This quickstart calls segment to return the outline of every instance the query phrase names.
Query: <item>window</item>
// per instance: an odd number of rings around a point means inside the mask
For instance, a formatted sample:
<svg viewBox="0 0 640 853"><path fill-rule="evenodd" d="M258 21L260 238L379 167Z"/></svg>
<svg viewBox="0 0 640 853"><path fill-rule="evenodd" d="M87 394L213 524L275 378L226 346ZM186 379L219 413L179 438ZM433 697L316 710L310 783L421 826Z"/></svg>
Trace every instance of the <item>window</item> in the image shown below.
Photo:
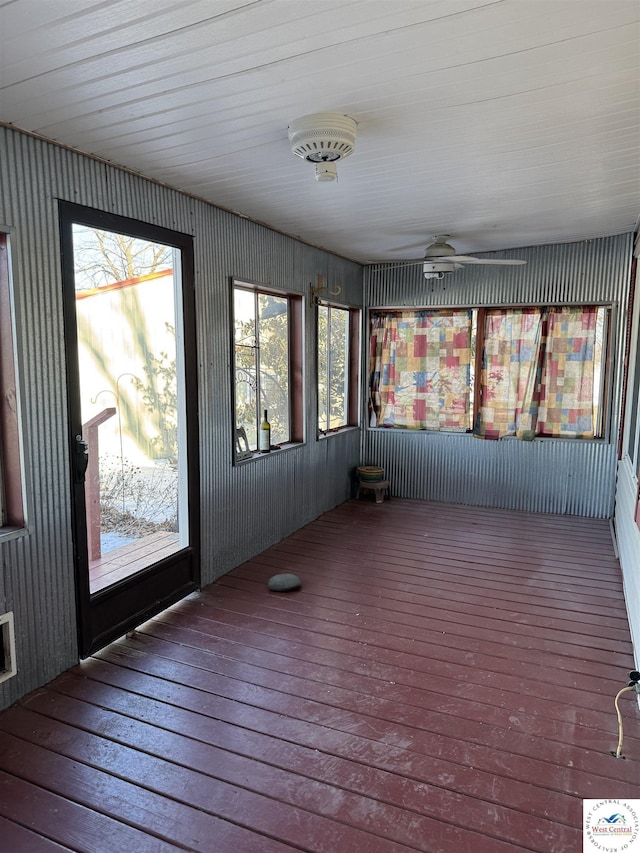
<svg viewBox="0 0 640 853"><path fill-rule="evenodd" d="M358 426L358 347L359 313L357 309L343 308L319 302L317 309L317 344L318 366L317 384L318 398L318 430L323 434L349 426Z"/></svg>
<svg viewBox="0 0 640 853"><path fill-rule="evenodd" d="M373 426L413 429L468 431L472 423L471 398L471 371L473 359L472 332L474 318L472 310L373 312L370 345L370 410Z"/></svg>
<svg viewBox="0 0 640 853"><path fill-rule="evenodd" d="M300 297L262 290L247 283L236 283L233 288L235 432L236 460L253 455L258 446L258 429L265 409L271 426L271 444L276 447L303 440L302 347L302 301Z"/></svg>
<svg viewBox="0 0 640 853"><path fill-rule="evenodd" d="M554 308L518 307L503 309L452 309L433 311L373 312L370 357L370 412L373 426L472 432L482 438L497 439L511 434L527 440L537 436L581 438L602 437L604 430L605 366L610 309L602 306L567 306Z"/></svg>
<svg viewBox="0 0 640 853"><path fill-rule="evenodd" d="M7 528L23 527L25 523L21 467L21 458L14 342L14 318L10 276L8 235L0 232L0 533Z"/></svg>

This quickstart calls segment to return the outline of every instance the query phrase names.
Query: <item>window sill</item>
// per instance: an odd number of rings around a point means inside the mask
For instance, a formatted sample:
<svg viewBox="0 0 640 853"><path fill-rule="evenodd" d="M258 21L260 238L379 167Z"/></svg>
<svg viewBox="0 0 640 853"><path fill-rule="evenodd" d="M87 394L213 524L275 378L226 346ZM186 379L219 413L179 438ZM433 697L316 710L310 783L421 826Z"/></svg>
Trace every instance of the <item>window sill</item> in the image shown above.
<svg viewBox="0 0 640 853"><path fill-rule="evenodd" d="M360 427L355 425L348 425L343 427L329 431L325 432L320 430L317 435L317 440L319 441L331 438L332 437L346 433L355 431L359 431Z"/></svg>
<svg viewBox="0 0 640 853"><path fill-rule="evenodd" d="M596 436L592 438L577 438L566 436L548 436L538 435L530 440L519 439L516 435L505 435L498 439L486 439L474 435L472 431L416 429L412 429L400 427L367 427L367 431L386 433L400 433L416 435L439 435L467 437L477 439L494 443L499 442L516 441L526 443L557 441L565 443L569 441L582 444L595 442L598 443L608 443L608 439L603 436Z"/></svg>
<svg viewBox="0 0 640 853"><path fill-rule="evenodd" d="M21 538L28 535L29 531L26 527L8 526L0 527L0 544L16 539Z"/></svg>
<svg viewBox="0 0 640 853"><path fill-rule="evenodd" d="M261 459L265 459L303 446L305 442L291 442L276 446L272 446L272 449L267 453L263 453L259 451L251 451L249 455L243 458L234 457L233 463L234 467L240 467L257 461Z"/></svg>
<svg viewBox="0 0 640 853"><path fill-rule="evenodd" d="M394 427L382 426L384 427L375 427L367 426L367 431L386 433L403 433L421 435L419 434L438 435L472 436L471 430L440 430L416 428Z"/></svg>

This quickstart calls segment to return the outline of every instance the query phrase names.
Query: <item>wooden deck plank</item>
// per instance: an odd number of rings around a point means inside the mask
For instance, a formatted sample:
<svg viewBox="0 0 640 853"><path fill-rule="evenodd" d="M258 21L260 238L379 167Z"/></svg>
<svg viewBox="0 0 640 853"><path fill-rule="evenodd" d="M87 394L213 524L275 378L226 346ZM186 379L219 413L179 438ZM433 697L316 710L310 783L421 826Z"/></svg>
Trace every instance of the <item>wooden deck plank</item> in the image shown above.
<svg viewBox="0 0 640 853"><path fill-rule="evenodd" d="M505 620L509 622L511 632L535 635L536 629L549 629L566 633L569 640L574 633L587 633L591 639L598 637L620 640L625 643L629 641L628 627L623 617L606 619L598 614L552 609L533 608L524 606L516 610L482 601L479 596L474 597L450 590L445 597L421 593L421 604L416 604L410 597L396 601L393 594L386 596L385 607L380 607L379 596L372 596L363 591L364 584L354 593L351 586L332 579L330 586L323 582L325 578L307 567L305 571L305 581L316 580L322 585L314 592L318 602L339 609L365 608L366 612L383 614L386 621L426 620L425 608L431 608L444 614L447 620L469 624L477 621L487 628L494 622L504 627ZM241 595L261 594L263 590L263 580L255 570L245 573L239 572L219 583L218 588L222 594L236 590ZM268 565L266 574L271 575L273 569ZM259 561L251 561L256 569L259 565Z"/></svg>
<svg viewBox="0 0 640 853"><path fill-rule="evenodd" d="M493 638L498 630L504 643L515 646L523 645L527 648L540 648L539 641L544 640L550 647L557 648L557 644L603 649L615 652L628 653L631 649L629 634L623 628L594 631L573 623L569 629L563 622L552 626L548 621L539 620L538 624L530 626L514 621L510 621L506 632L504 614L480 615L473 612L458 615L458 609L448 606L448 602L441 600L436 604L441 614L439 618L425 617L424 612L413 616L408 608L394 612L393 603L387 599L384 606L372 607L357 601L348 602L344 608L339 607L345 599L322 601L326 579L319 577L311 579L305 574L305 587L314 593L314 603L307 605L302 604L297 610L301 615L313 615L326 621L339 621L339 614L346 611L353 613L355 604L359 617L359 625L365 629L371 620L374 626L379 625L379 619L384 618L385 629L392 633L417 629L422 632L428 625L433 630L448 631L454 626L455 633L481 638ZM265 573L265 580L244 588L242 599L236 595L235 599L252 602L252 594L257 597L262 595L269 573ZM220 594L216 600L230 602L235 598L231 593L223 599L224 591L238 588L235 578L219 585ZM275 611L278 607L278 598L274 597L270 605Z"/></svg>
<svg viewBox="0 0 640 853"><path fill-rule="evenodd" d="M637 780L637 767L631 762L617 762L608 756L581 751L558 750L555 744L550 745L524 737L517 738L520 752L514 755L503 743L475 743L430 733L428 738L407 740L405 748L385 742L381 745L364 728L362 733L353 729L342 730L336 725L326 726L326 717L316 720L284 715L277 711L255 705L241 705L232 698L203 694L199 688L146 676L106 662L92 661L88 672L96 690L97 704L110 704L113 687L140 713L140 698L153 700L161 696L162 701L179 709L190 709L206 718L225 721L241 727L243 733L248 730L304 745L316 750L348 758L418 780L428 781L431 766L440 767L442 762L449 766L449 773L440 777L440 785L464 784L479 771L485 780L503 776L506 781L519 780L528 787L530 800L533 791L548 790L584 797L599 796L605 783L607 791L614 788L622 797ZM55 681L56 690L81 698L88 685L79 686L66 677Z"/></svg>
<svg viewBox="0 0 640 853"><path fill-rule="evenodd" d="M559 549L570 553L584 548L586 544L597 549L609 559L611 555L611 527L608 520L598 519L580 519L573 516L558 516L542 519L538 516L524 513L492 510L475 519L471 507L464 507L464 517L459 513L460 507L434 509L434 504L429 504L428 519L422 506L407 507L406 502L395 502L385 508L388 518L393 520L393 527L386 526L384 533L392 536L397 532L413 541L446 540L448 532L452 534L452 546L456 547L460 539L481 542L490 537L516 545L520 542L534 544L539 547L542 542L549 545L549 553ZM326 514L311 522L312 530L334 528L346 531L350 527L356 537L366 531L376 534L375 506L364 510L349 508L339 516L330 516ZM564 538L567 529L579 534L579 541L569 542ZM495 511L502 513L505 524L495 524Z"/></svg>
<svg viewBox="0 0 640 853"><path fill-rule="evenodd" d="M47 840L53 841L80 853L85 851L134 850L144 853L174 853L179 848L160 839L154 833L152 824L143 832L127 825L125 811L120 820L114 820L48 790L40 784L30 784L18 775L12 775L0 770L0 815L10 821L26 828Z"/></svg>
<svg viewBox="0 0 640 853"><path fill-rule="evenodd" d="M469 560L475 560L480 555L488 555L502 565L510 553L517 552L523 566L536 567L549 574L560 573L575 567L575 558L579 555L583 568L592 576L597 577L616 565L610 543L587 541L581 542L581 549L563 547L547 541L542 546L539 539L533 541L520 536L507 538L498 530L480 534L474 531L458 532L454 543L447 542L447 533L443 530L417 535L411 532L411 528L398 525L391 537L387 534L383 538L375 528L359 530L357 534L349 537L351 547L369 539L383 548L393 538L396 552L409 554L416 553L456 554ZM303 542L333 542L338 539L344 542L345 531L328 524L317 523ZM300 541L300 537L293 534L290 541Z"/></svg>
<svg viewBox="0 0 640 853"><path fill-rule="evenodd" d="M373 836L354 828L354 814L348 810L349 824L337 824L300 808L292 809L272 797L254 796L250 790L252 774L245 774L245 788L236 788L214 779L205 780L191 770L134 750L122 744L118 750L108 749L84 731L76 731L68 746L80 757L87 755L92 762L99 760L101 768L107 767L110 773L136 780L139 789L149 786L156 790L165 786L180 791L180 796L186 797L200 809L225 813L231 819L251 824L257 823L264 828L275 831L293 847L299 840L301 849L306 849L305 834L322 839L323 849L330 850L382 851L386 853L415 848L389 841L384 837L389 815L369 799L365 817L376 822L377 834ZM514 848L495 839L490 842L484 835L476 839L471 833L429 822L428 826L422 825L420 830L453 837L459 850L468 853L476 849L512 852ZM31 736L42 734L50 749L61 748L61 742L54 739L55 733L46 728L43 733L33 728L34 722L30 720ZM316 798L319 792L307 782L303 787L290 785L290 795ZM192 842L190 829L184 843L191 849L199 849L199 841ZM237 849L222 838L215 838L223 850ZM332 797L342 808L346 797L333 790ZM264 782L273 775L264 770L260 779ZM224 772L218 756L215 772ZM331 802L325 798L321 804L326 810ZM201 748L191 758L203 755ZM135 801L129 807L135 812ZM262 847L269 849L266 840ZM420 823L415 816L412 823Z"/></svg>
<svg viewBox="0 0 640 853"><path fill-rule="evenodd" d="M137 562L141 557L145 557L159 548L174 544L179 538L177 533L162 531L143 536L128 544L122 545L107 552L90 564L92 569L107 569L118 568L131 562Z"/></svg>
<svg viewBox="0 0 640 853"><path fill-rule="evenodd" d="M0 837L3 850L19 853L19 851L31 853L67 853L72 849L44 837L18 824L0 816Z"/></svg>
<svg viewBox="0 0 640 853"><path fill-rule="evenodd" d="M499 600L475 588L468 590L455 581L435 581L430 577L423 589L410 594L402 591L392 581L385 585L380 571L376 572L376 595L371 595L366 575L356 576L338 564L332 564L327 572L327 564L307 556L305 560L305 575L323 580L329 576L330 583L324 583L324 594L342 600L352 594L357 603L361 597L363 602L379 602L382 586L387 601L408 612L415 606L417 613L424 615L430 605L437 609L450 604L449 612L493 612L510 623L526 623L529 617L540 617L546 625L553 619L561 619L563 626L567 620L601 626L605 629L612 627L626 631L628 627L626 616L620 613L619 605L614 601L613 606L596 611L566 600L543 606L533 603L529 596L525 599L519 594L511 593L509 597ZM262 567L271 574L277 571L297 569L299 564L294 561L284 561L279 557L266 553L245 563L231 574L220 579L221 584L238 588L242 582L262 583L262 576L259 581L255 569ZM425 577L430 568L426 565L424 571Z"/></svg>
<svg viewBox="0 0 640 853"><path fill-rule="evenodd" d="M493 633L491 641L484 632L479 637L468 627L435 619L430 621L429 627L422 630L394 625L394 631L383 637L375 625L368 624L364 619L355 624L320 619L317 634L322 634L342 640L379 646L400 652L411 650L417 654L427 654L431 644L472 654L482 654L506 659L512 667L519 665L546 665L581 671L590 669L594 662L603 664L603 667L614 668L620 673L627 669L631 646L630 641L616 650L603 649L593 646L586 649L582 646L564 642L560 643L535 638L528 643L518 643L510 636ZM235 611L229 606L225 611L224 620L231 624L241 623L245 617L259 620L260 629L269 632L274 625L304 630L307 625L307 617L296 612L282 611L276 615L267 610L257 618L249 603L242 602L235 605ZM223 618L220 606L219 619Z"/></svg>
<svg viewBox="0 0 640 853"><path fill-rule="evenodd" d="M286 654L287 644L242 628L229 632L225 623L212 623L210 619L198 630L199 620L207 617L169 610L144 628L144 635L202 649L226 658L264 666L271 670L288 672L327 683L337 683L343 679L354 685L360 677L366 692L374 694L386 683L395 683L397 691L424 690L462 699L470 697L485 704L509 704L512 708L515 702L527 703L530 697L548 703L550 712L556 712L556 702L564 716L570 716L563 708L583 708L603 714L609 730L612 706L611 696L616 690L616 682L608 681L608 691L601 694L595 692L602 679L581 680L578 687L551 685L529 679L523 684L522 678L503 676L487 679L484 670L478 674L475 668L463 668L431 659L424 673L395 662L391 666L378 659L365 660L344 650L338 659L332 652L306 644L296 643L295 655ZM421 694L410 693L412 700Z"/></svg>
<svg viewBox="0 0 640 853"><path fill-rule="evenodd" d="M125 815L128 823L138 828L152 827L155 834L180 848L185 844L191 849L208 850L210 838L215 837L221 846L260 853L265 850L279 851L285 849L281 844L208 814L202 809L158 795L142 784L136 785L100 769L101 743L92 743L84 732L69 732L68 727L55 724L42 725L42 719L36 715L12 715L10 711L5 718L0 736L2 747L1 764L3 769L13 769L14 774L28 779L31 768L38 767L36 777L45 772L55 786L56 792L97 812L108 815ZM132 761L137 763L139 759L134 753ZM154 784L150 777L148 787Z"/></svg>
<svg viewBox="0 0 640 853"><path fill-rule="evenodd" d="M575 748L596 750L606 754L611 738L605 727L611 716L575 710L573 723L560 718L571 717L571 712L563 714L559 704L554 717L524 712L521 699L513 694L513 700L508 706L484 705L469 698L460 699L423 690L414 692L414 705L402 704L399 700L399 689L397 683L387 684L384 696L376 696L343 687L279 673L273 688L274 676L270 670L226 659L218 655L208 656L191 647L186 649L180 644L165 645L163 654L157 642L146 640L112 647L98 656L112 661L117 660L141 671L186 683L190 682L211 693L228 696L244 703L253 703L292 715L309 715L314 719L324 719L327 703L331 709L331 720L343 726L379 730L386 742L398 742L402 737L412 739L425 730L478 742L488 737L486 718L490 717L494 741L509 744L514 735L526 735L555 742L559 750L565 745ZM640 742L629 736L627 752L640 758ZM149 654L144 656L137 652L150 646ZM590 725L579 719L581 715L589 718ZM603 728L595 728L595 722L602 723ZM197 667L195 673L186 667ZM354 675L347 682L356 680Z"/></svg>
<svg viewBox="0 0 640 853"><path fill-rule="evenodd" d="M203 792L196 804L207 811L221 806L214 793L219 786L222 796L234 801L237 808L246 788L272 800L271 808L274 813L284 804L308 813L303 822L315 831L313 817L330 817L344 825L364 831L375 830L374 838L345 834L340 843L354 844L354 849L394 849L387 845L380 847L378 838L382 837L410 849L419 849L423 839L428 838L439 844L455 840L460 850L471 852L487 840L423 814L424 796L414 799L415 811L407 803L393 807L372 789L361 795L349 791L340 779L329 785L310 776L307 768L282 770L272 765L174 733L159 733L157 728L130 718L120 721L96 707L91 714L85 707L66 708L65 719L84 730L70 739L57 722L43 720L35 714L21 721L8 720L6 730L18 729L21 736L38 741L79 761L90 761L92 766L105 767L103 740L92 734L97 730L120 745L119 754L131 758L124 770L129 778L138 773L137 766L142 762L147 785L158 787L161 783L148 756L162 756L162 763L173 762L171 773L179 779L195 777L198 790ZM493 834L496 838L496 849L510 849L498 842L525 839L531 849L544 851L550 843L567 847L576 840L576 829L551 823L545 818L535 818L495 805ZM464 808L469 829L476 825L487 834L486 810L477 799L458 795L442 789L432 789L429 798L429 809L438 817L459 808ZM249 822L249 813L244 811L234 819ZM264 822L264 817L254 805L251 814ZM194 830L185 831L188 823L179 828L191 840ZM291 814L292 823L301 821L300 813ZM229 786L235 786L235 795L230 797ZM327 845L333 834L328 826ZM190 786L185 795L194 795ZM142 758L138 757L135 750L142 751Z"/></svg>
<svg viewBox="0 0 640 853"><path fill-rule="evenodd" d="M463 549L454 544L421 542L407 543L402 533L394 532L378 542L375 531L369 536L362 534L352 538L352 534L345 533L329 535L320 529L313 529L305 539L293 537L283 540L273 547L277 551L295 553L301 550L305 553L317 549L320 555L328 554L335 559L355 560L359 564L365 558L392 568L399 566L402 570L412 566L420 570L424 562L439 563L448 570L457 566L466 572L475 567L476 571L487 571L511 585L517 585L517 579L511 571L516 563L528 577L538 577L544 581L555 582L565 574L579 587L584 586L589 590L592 577L587 577L589 553L585 550L574 551L571 561L564 555L562 563L553 552L542 549L540 554L534 558L526 553L523 546L500 550L499 540L493 547L489 544L481 547ZM607 562L597 559L597 567L592 567L591 575L602 575L612 582L615 590L619 589L621 580L616 571L616 564L613 558Z"/></svg>
<svg viewBox="0 0 640 853"><path fill-rule="evenodd" d="M384 511L401 522L418 519L423 522L428 514L429 534L448 528L453 532L471 530L481 533L487 529L500 529L505 536L529 534L535 539L543 531L547 537L559 533L561 538L567 529L580 532L580 543L587 537L611 543L611 527L608 519L585 518L576 516L534 513L477 506L465 506L418 501L393 501ZM313 523L349 524L355 517L358 529L376 525L376 508L372 506L361 510L357 501L342 505L340 516L325 514L315 519ZM496 524L496 513L499 513L505 524ZM414 534L424 533L424 528L414 527Z"/></svg>
<svg viewBox="0 0 640 853"><path fill-rule="evenodd" d="M31 775L42 780L44 773L59 794L98 814L126 816L126 821L137 829L152 828L155 835L175 848L209 851L211 838L215 838L221 849L240 850L250 853L278 853L289 848L277 841L211 814L207 804L215 795L208 779L191 774L201 792L199 799L193 796L193 789L183 792L179 800L175 799L174 776L179 776L180 768L164 763L155 765L132 749L113 750L109 741L93 737L86 732L87 722L81 717L76 721L77 729L38 714L11 709L2 717L0 767L28 780ZM170 787L172 796L162 796L157 789ZM112 850L127 850L114 839ZM184 780L176 779L178 785Z"/></svg>
<svg viewBox="0 0 640 853"><path fill-rule="evenodd" d="M412 603L405 603L404 599L385 592L385 607L380 607L380 598L358 591L358 587L350 586L347 593L341 585L336 589L332 579L328 585L321 576L316 578L305 571L304 582L307 591L315 586L314 594L317 598L319 606L328 604L331 609L354 614L385 614L381 616L391 635L398 630L397 625L404 625L413 628L419 628L422 622L426 631L433 622L423 616L426 608L422 606L425 602L440 618L448 621L447 631L455 635L458 624L469 624L465 616L460 614L457 607L430 596L412 596ZM217 607L231 611L242 608L242 602L251 601L263 594L265 582L247 584L244 579L239 576L231 579L223 579L216 587L215 602ZM480 614L486 612L491 613L491 618L499 624L504 621L511 633L518 634L522 623L517 613L507 611L506 619L502 620L503 612L496 608L489 610L480 608ZM610 673L615 680L618 672L610 668L610 663L608 659L604 665L594 661L586 668L595 670L599 678L607 678ZM559 632L560 649L548 660L558 659L558 666L562 663L562 642L564 638ZM600 626L592 632L594 648L598 643L604 630ZM577 631L582 635L589 630L589 626L576 624ZM277 606L271 604L265 608L265 615L273 609L276 622ZM566 625L567 640L571 640L571 627ZM407 619L402 619L403 607L406 607ZM624 634L614 634L618 638L624 640ZM328 586L332 587L333 593L324 590ZM328 597L332 594L339 595L339 599ZM612 628L612 632L617 631L617 622ZM315 578L319 583L317 587L314 583ZM373 607L368 606L373 601ZM268 571L265 577L272 572Z"/></svg>
<svg viewBox="0 0 640 853"><path fill-rule="evenodd" d="M520 582L512 575L513 580L505 584L504 577L491 572L488 565L481 571L477 565L459 563L452 557L434 560L427 557L421 561L404 559L382 558L375 553L364 556L362 551L347 552L328 549L323 550L317 545L294 549L281 542L278 549L267 553L262 557L283 571L297 568L302 562L335 573L353 574L353 569L357 569L364 580L375 572L376 582L402 591L419 592L424 589L439 588L446 589L450 584L462 585L470 591L493 596L502 601L522 601L522 585L530 578L520 576ZM623 591L620 586L603 599L599 595L582 592L580 587L571 588L571 584L559 585L546 584L530 587L526 600L543 605L557 606L560 601L564 607L580 610L591 608L606 614L620 612L618 603Z"/></svg>
<svg viewBox="0 0 640 853"><path fill-rule="evenodd" d="M550 557L560 557L582 552L610 562L612 558L611 543L611 530L608 521L590 519L585 527L574 523L575 517L562 516L552 530L533 516L532 525L525 529L516 517L518 514L503 513L504 525L496 524L494 516L487 516L488 522L481 524L473 523L468 507L464 507L465 517L460 516L458 507L453 507L443 518L430 511L428 518L420 507L407 508L406 503L398 504L394 503L385 508L387 522L382 530L377 524L373 507L363 510L350 509L337 516L322 516L308 526L311 536L320 531L327 533L333 530L353 541L369 536L378 542L397 538L406 551L409 542L427 547L432 543L440 543L453 549L473 547L483 551L494 542L499 549L507 545L513 550L519 548L521 557L527 558L531 546L537 556L548 561ZM297 530L291 537L294 541L307 538ZM574 537L579 534L579 541L569 541L565 535L568 530Z"/></svg>
<svg viewBox="0 0 640 853"><path fill-rule="evenodd" d="M204 717L196 708L168 706L150 697L136 696L102 684L93 684L90 690L76 678L69 676L55 685L65 693L50 693L47 703L39 701L38 711L68 722L72 719L74 696L82 696L82 706L89 701L93 702L105 719L94 723L95 731L126 739L126 722L114 722L112 711L125 717L147 722L158 739L155 749L163 738L162 732L159 737L156 726L177 733L188 732L190 737L301 774L365 794L377 791L384 794L384 801L427 813L432 809L432 803L424 798L424 783L434 785L443 790L453 789L475 797L490 784L494 802L544 817L551 812L558 814L574 811L580 804L571 794L547 790L542 800L530 803L530 784L489 775L474 768L466 768L464 773L452 762L436 759L423 762L424 775L416 779L363 763L357 751L353 756L343 749L332 753L263 733L257 730L237 727L229 719ZM458 778L457 786L451 784Z"/></svg>
<svg viewBox="0 0 640 853"><path fill-rule="evenodd" d="M580 853L582 797L637 797L640 759L640 715L633 695L622 697L625 761L612 758L618 735L613 700L633 665L621 580L608 522L393 499L389 502L349 501L231 572L203 593L194 594L0 715L0 831L50 848L112 853L114 849L188 849L227 853L303 850L313 853L472 853ZM293 571L303 579L300 592L280 596L266 590L267 578L280 571Z"/></svg>
<svg viewBox="0 0 640 853"><path fill-rule="evenodd" d="M637 769L631 761L620 767L611 758L607 747L616 745L603 736L598 742L597 732L581 732L580 727L565 727L566 734L577 738L581 733L588 746L560 740L555 725L553 736L537 737L526 730L527 722L535 728L545 727L543 721L524 721L524 732L449 715L447 708L414 709L412 717L404 713L404 723L398 722L392 701L384 706L385 716L356 712L343 701L340 705L336 700L337 690L326 689L326 703L304 697L295 697L273 688L265 688L237 678L230 678L198 668L177 665L174 661L141 655L134 650L123 647L111 647L104 655L117 665L131 667L137 680L142 673L165 682L174 682L184 687L191 686L205 694L231 700L247 714L256 708L349 733L364 733L366 737L390 746L407 747L424 754L448 755L462 753L461 763L466 763L466 745L484 746L503 753L507 764L517 755L529 758L540 756L552 762L564 761L570 767L585 767L604 777L628 779ZM487 709L487 718L493 719L495 711Z"/></svg>
<svg viewBox="0 0 640 853"><path fill-rule="evenodd" d="M303 557L313 551L317 559L326 556L332 559L373 569L381 565L389 572L419 576L425 564L444 572L443 566L447 566L449 575L454 574L450 569L459 568L457 575L465 577L469 581L476 580L498 585L498 589L519 589L523 577L528 583L540 585L539 594L546 592L568 592L571 584L571 591L593 597L617 598L622 588L621 580L617 575L612 579L606 576L599 581L584 576L584 572L578 573L579 565L575 566L576 572L570 575L548 571L541 561L532 566L516 556L502 557L477 551L473 555L462 553L455 549L415 548L403 553L390 543L378 546L372 555L363 549L366 540L354 543L350 549L342 544L331 542L319 533L305 542L283 540L276 548L279 554ZM512 574L514 562L518 564L520 571L519 579Z"/></svg>

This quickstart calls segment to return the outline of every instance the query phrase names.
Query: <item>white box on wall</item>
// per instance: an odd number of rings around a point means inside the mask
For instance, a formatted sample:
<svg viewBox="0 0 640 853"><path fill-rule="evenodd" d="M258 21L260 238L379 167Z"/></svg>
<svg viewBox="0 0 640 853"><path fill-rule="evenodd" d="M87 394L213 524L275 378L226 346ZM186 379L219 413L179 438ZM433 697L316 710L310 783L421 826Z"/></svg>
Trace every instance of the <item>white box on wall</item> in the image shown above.
<svg viewBox="0 0 640 853"><path fill-rule="evenodd" d="M17 671L15 649L15 642L14 619L12 611L0 616L0 642L2 643L3 655L3 666L0 670L0 682L5 681L14 676Z"/></svg>

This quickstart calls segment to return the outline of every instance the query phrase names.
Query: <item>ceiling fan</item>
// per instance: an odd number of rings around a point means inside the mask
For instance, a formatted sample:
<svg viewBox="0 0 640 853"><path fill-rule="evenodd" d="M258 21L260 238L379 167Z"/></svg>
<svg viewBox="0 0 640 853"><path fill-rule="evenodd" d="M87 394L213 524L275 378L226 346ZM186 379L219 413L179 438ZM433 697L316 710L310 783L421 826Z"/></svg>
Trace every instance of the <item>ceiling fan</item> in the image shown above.
<svg viewBox="0 0 640 853"><path fill-rule="evenodd" d="M400 267L413 266L422 264L425 279L441 279L447 274L463 268L465 264L524 265L526 260L508 259L478 258L470 256L457 254L453 246L448 243L451 235L438 235L434 237L434 242L426 248L423 259L417 260L400 261L396 266ZM394 267L387 266L383 269L393 269Z"/></svg>

